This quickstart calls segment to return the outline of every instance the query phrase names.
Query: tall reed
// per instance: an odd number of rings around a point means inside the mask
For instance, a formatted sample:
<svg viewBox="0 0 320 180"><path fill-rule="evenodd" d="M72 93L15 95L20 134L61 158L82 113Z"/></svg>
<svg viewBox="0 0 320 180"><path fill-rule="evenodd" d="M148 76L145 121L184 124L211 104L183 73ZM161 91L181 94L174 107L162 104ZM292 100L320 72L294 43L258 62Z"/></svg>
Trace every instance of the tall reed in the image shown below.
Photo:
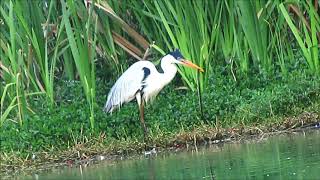
<svg viewBox="0 0 320 180"><path fill-rule="evenodd" d="M147 36L152 40L156 39L155 43L158 50L165 52L179 48L184 56L188 59L190 59L205 69L205 73L200 75L200 83L201 91L203 90L208 78L207 78L211 71L210 68L210 60L212 60L215 53L215 49L218 35L218 29L220 22L220 13L222 5L222 1L172 1L166 0L164 1L144 1L143 4L145 8L141 9L139 3L133 3L137 18ZM181 67L179 71L183 79L192 90L196 90L198 77L197 72L191 69ZM210 7L216 7L215 9Z"/></svg>
<svg viewBox="0 0 320 180"><path fill-rule="evenodd" d="M302 13L298 13L300 19L302 23L302 28L300 31L297 25L295 25L293 21L285 7L283 2L279 6L279 7L294 36L295 37L300 48L304 56L309 67L311 73L318 75L320 75L320 68L319 63L320 65L319 54L319 41L317 35L318 32L320 32L320 19L312 3L308 2L301 2L306 10L307 15L310 19L310 24L306 21L302 15ZM309 29L309 31L307 27L311 28Z"/></svg>
<svg viewBox="0 0 320 180"><path fill-rule="evenodd" d="M1 91L1 124L5 123L7 118L15 117L13 121L22 125L28 112L34 112L28 104L27 97L40 94L46 97L49 106L55 106L55 89L58 79L80 80L86 99L90 113L90 126L94 130L94 117L96 101L96 85L97 63L103 70L102 75L108 69L108 74L116 78L133 62L127 63L130 56L136 59L141 59L149 45L143 36L147 38L149 42L155 41L153 48L162 55L178 47L185 57L193 61L205 69L205 73L200 73L180 66L179 71L186 85L192 90L200 92L204 91L213 68L228 70L236 82L239 74L244 74L246 79L258 72L266 73L270 76L278 76L274 72L280 71L283 78L289 75L292 64L297 64L296 55L302 54L311 74L320 75L319 44L320 19L318 13L319 3L310 3L315 1L304 1L300 0L292 1L250 0L236 1L232 0L224 1L202 0L197 1L187 0L174 1L168 0L131 1L127 0L119 1L115 0L107 1L68 1L64 0L34 1L30 0L22 1L0 0L0 50L1 58L0 65ZM297 44L299 48L296 52L293 48ZM298 69L303 66L293 66ZM295 13L290 13L289 9Z"/></svg>

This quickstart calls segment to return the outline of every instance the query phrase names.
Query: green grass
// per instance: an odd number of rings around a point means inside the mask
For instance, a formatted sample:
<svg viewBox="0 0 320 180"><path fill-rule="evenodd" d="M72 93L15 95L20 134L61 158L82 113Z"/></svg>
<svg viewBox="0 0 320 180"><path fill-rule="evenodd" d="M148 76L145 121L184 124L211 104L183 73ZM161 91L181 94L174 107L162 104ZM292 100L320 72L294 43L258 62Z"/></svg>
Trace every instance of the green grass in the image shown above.
<svg viewBox="0 0 320 180"><path fill-rule="evenodd" d="M320 83L319 79L305 76L298 72L292 72L287 80L281 81L273 79L253 78L249 81L243 81L239 84L235 83L231 80L225 80L222 73L217 71L213 79L210 79L210 85L207 93L203 94L204 115L203 120L197 108L197 94L184 90L174 90L174 85L171 85L162 92L153 104L149 105L146 111L146 121L153 137L159 134L174 134L179 133L182 129L187 132L198 126L205 124L211 126L217 123L224 127L244 125L251 125L256 123L263 124L269 119L289 116L302 113L304 108L319 102ZM143 134L140 125L137 106L135 102L128 103L118 112L108 115L102 112L102 108L105 100L106 90L111 87L111 84L106 84L102 82L98 82L97 102L99 106L95 106L95 132L90 131L90 109L83 105L86 101L85 95L82 91L80 82L60 82L55 92L57 92L57 106L52 108L48 106L43 98L33 98L33 102L30 106L37 109L38 113L26 115L26 120L21 128L18 124L11 122L5 123L1 129L1 148L4 152L15 151L20 151L26 153L36 152L42 150L47 150L53 147L58 147L64 149L69 147L75 140L79 140L85 137L89 138L98 137L103 133L107 138L116 139L143 139Z"/></svg>

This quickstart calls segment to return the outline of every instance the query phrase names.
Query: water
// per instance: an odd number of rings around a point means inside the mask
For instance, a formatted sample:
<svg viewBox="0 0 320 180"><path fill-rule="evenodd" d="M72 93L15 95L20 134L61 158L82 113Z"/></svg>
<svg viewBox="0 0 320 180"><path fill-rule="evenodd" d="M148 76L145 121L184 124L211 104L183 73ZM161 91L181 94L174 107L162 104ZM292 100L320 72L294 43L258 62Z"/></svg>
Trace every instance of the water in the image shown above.
<svg viewBox="0 0 320 180"><path fill-rule="evenodd" d="M154 157L143 157L133 160L124 160L116 162L107 162L82 169L81 174L79 168L69 169L62 170L53 174L38 175L36 179L140 179L236 179L320 179L320 131L311 131L313 132L285 135L279 135L271 137L266 140L233 144L225 144L221 147L216 146L208 148L201 148L197 152L161 153Z"/></svg>

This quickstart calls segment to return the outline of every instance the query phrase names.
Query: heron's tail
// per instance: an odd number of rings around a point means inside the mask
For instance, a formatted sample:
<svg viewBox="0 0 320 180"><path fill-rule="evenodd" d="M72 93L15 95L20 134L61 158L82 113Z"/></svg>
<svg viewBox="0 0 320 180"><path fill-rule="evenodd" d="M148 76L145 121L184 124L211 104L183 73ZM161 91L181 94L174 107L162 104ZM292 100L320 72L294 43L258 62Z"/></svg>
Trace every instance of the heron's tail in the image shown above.
<svg viewBox="0 0 320 180"><path fill-rule="evenodd" d="M108 97L107 101L103 109L104 112L107 113L112 113L115 108L119 107L119 104L114 102L112 96L112 95L109 97Z"/></svg>
<svg viewBox="0 0 320 180"><path fill-rule="evenodd" d="M112 113L115 108L120 107L118 106L122 103L120 101L120 103L115 100L114 101L115 97L114 88L112 88L108 95L106 103L103 109L104 112L108 113Z"/></svg>
<svg viewBox="0 0 320 180"><path fill-rule="evenodd" d="M108 113L110 113L114 110L118 108L120 108L123 103L131 101L135 96L133 95L132 97L130 89L125 81L125 79L121 79L121 76L113 86L109 92L106 103L104 107L104 111ZM133 88L133 91L137 91L137 88Z"/></svg>
<svg viewBox="0 0 320 180"><path fill-rule="evenodd" d="M107 113L111 113L113 109L111 104L109 103L107 102L109 101L107 101L103 109L103 111Z"/></svg>

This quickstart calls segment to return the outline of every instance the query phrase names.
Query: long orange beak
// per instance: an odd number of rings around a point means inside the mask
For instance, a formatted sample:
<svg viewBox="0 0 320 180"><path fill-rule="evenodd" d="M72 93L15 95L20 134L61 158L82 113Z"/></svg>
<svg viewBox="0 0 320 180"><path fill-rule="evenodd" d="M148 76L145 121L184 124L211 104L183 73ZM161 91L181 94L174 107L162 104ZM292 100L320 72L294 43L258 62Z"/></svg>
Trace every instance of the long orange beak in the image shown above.
<svg viewBox="0 0 320 180"><path fill-rule="evenodd" d="M180 61L182 62L182 64L189 67L196 69L202 72L204 72L204 70L200 67L196 65L190 61L184 59Z"/></svg>

